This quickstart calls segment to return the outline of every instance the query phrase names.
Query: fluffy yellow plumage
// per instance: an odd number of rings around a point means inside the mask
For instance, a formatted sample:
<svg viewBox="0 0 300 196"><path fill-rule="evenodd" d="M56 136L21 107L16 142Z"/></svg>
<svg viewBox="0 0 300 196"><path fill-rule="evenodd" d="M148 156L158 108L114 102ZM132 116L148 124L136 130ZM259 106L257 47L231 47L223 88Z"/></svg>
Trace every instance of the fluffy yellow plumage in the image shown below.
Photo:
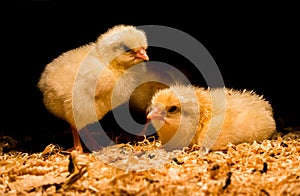
<svg viewBox="0 0 300 196"><path fill-rule="evenodd" d="M43 100L47 109L55 115L65 120L71 125L74 142L74 148L80 151L83 151L78 132L79 130L89 124L95 122L103 117L106 113L126 100L134 88L137 81L139 73L132 72L126 73L127 70L135 65L144 66L143 61L149 61L146 51L148 46L145 32L129 25L117 25L98 37L97 41L64 53L47 65L38 82L38 86L43 94ZM112 92L117 99L112 105ZM118 82L117 86L114 85Z"/></svg>
<svg viewBox="0 0 300 196"><path fill-rule="evenodd" d="M273 117L273 112L270 103L261 96L257 95L255 92L246 90L242 91L224 88L206 89L200 87L179 85L174 85L169 88L158 91L152 98L150 110L148 117L157 131L159 138L166 147L171 149L180 148L197 144L201 145L212 150L222 150L230 143L237 144L245 142L261 141L270 138L276 129L275 121Z"/></svg>

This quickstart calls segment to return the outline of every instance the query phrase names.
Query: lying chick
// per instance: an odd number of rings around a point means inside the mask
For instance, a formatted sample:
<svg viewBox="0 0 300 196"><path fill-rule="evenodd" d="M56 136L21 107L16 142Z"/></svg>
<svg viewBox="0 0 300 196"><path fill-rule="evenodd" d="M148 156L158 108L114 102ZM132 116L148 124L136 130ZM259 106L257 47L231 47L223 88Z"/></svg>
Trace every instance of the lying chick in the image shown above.
<svg viewBox="0 0 300 196"><path fill-rule="evenodd" d="M157 131L158 137L167 149L176 149L197 144L201 145L212 150L223 150L229 143L236 144L247 142L261 141L270 138L276 129L275 122L271 105L263 97L258 95L252 91L240 91L224 88L208 89L192 86L174 85L169 88L158 91L152 98L151 103L150 111L147 116L151 121Z"/></svg>
<svg viewBox="0 0 300 196"><path fill-rule="evenodd" d="M78 131L87 125L95 122L103 117L109 110L127 100L138 79L138 73L127 73L126 71L135 65L140 64L144 61L149 61L146 51L148 46L145 32L129 25L117 25L98 37L97 41L64 53L47 65L41 76L37 86L43 94L43 100L46 108L56 116L67 121L71 126L74 143L74 149L83 151ZM112 106L112 92L118 98Z"/></svg>

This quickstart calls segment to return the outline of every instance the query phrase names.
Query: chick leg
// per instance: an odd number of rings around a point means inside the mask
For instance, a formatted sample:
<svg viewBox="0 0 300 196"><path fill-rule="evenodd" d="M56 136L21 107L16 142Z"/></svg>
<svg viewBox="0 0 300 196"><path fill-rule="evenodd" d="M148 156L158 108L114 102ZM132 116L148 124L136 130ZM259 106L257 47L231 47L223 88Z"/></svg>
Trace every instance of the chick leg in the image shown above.
<svg viewBox="0 0 300 196"><path fill-rule="evenodd" d="M70 149L69 150L69 151L76 150L80 152L83 152L83 148L81 143L80 138L78 131L75 127L71 126L71 130L73 138L74 143L74 147Z"/></svg>
<svg viewBox="0 0 300 196"><path fill-rule="evenodd" d="M145 136L149 125L149 122L147 122L144 126L142 130L139 134L141 136Z"/></svg>
<svg viewBox="0 0 300 196"><path fill-rule="evenodd" d="M98 143L98 142L102 143L101 142L101 140L99 141L95 138L93 137L97 137L92 133L93 131L93 127L85 127L80 130L80 137L83 138L83 141L86 145L89 151L93 151L100 150L103 146ZM106 133L102 133L100 132L98 136L98 137Z"/></svg>

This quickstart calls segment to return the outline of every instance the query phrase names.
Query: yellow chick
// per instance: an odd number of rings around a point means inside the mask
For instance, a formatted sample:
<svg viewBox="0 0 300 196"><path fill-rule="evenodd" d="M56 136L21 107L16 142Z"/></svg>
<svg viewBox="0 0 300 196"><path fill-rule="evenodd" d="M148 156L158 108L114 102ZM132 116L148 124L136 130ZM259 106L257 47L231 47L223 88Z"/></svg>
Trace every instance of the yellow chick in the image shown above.
<svg viewBox="0 0 300 196"><path fill-rule="evenodd" d="M152 97L150 109L147 116L157 131L158 138L167 149L177 149L198 144L203 146L211 150L223 150L229 143L236 144L247 142L261 141L271 137L276 129L275 121L273 117L273 111L269 102L254 92L245 90L241 91L225 88L207 89L190 85L174 85L169 88L160 90Z"/></svg>
<svg viewBox="0 0 300 196"><path fill-rule="evenodd" d="M82 152L83 150L78 131L87 125L95 122L100 119L108 112L124 102L128 99L138 80L139 73L131 72L127 73L127 70L135 65L141 66L145 66L143 62L149 60L146 51L148 45L145 32L130 25L116 25L98 37L96 41L64 53L48 64L43 72L37 85L43 95L43 100L46 108L52 113L68 122L71 126L74 143L74 149ZM112 104L112 96L117 97Z"/></svg>

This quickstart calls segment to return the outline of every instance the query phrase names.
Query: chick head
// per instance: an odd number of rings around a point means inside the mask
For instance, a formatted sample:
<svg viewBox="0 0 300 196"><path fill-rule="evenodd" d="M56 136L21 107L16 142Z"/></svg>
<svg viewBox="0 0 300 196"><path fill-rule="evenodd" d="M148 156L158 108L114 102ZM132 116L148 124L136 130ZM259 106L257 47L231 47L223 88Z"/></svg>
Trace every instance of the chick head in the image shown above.
<svg viewBox="0 0 300 196"><path fill-rule="evenodd" d="M174 85L169 88L160 90L153 96L151 101L151 105L148 110L149 112L147 117L151 122L156 130L160 141L169 148L176 149L188 146L195 135L199 119L200 110L196 95L195 89L193 87L189 86Z"/></svg>
<svg viewBox="0 0 300 196"><path fill-rule="evenodd" d="M133 26L129 25L116 25L110 29L105 33L98 37L96 44L97 49L99 56L103 58L104 63L109 65L114 66L120 67L124 69L127 69L135 65L144 61L148 61L149 59L148 54L147 56L146 50L148 46L146 35L144 31L140 30Z"/></svg>

